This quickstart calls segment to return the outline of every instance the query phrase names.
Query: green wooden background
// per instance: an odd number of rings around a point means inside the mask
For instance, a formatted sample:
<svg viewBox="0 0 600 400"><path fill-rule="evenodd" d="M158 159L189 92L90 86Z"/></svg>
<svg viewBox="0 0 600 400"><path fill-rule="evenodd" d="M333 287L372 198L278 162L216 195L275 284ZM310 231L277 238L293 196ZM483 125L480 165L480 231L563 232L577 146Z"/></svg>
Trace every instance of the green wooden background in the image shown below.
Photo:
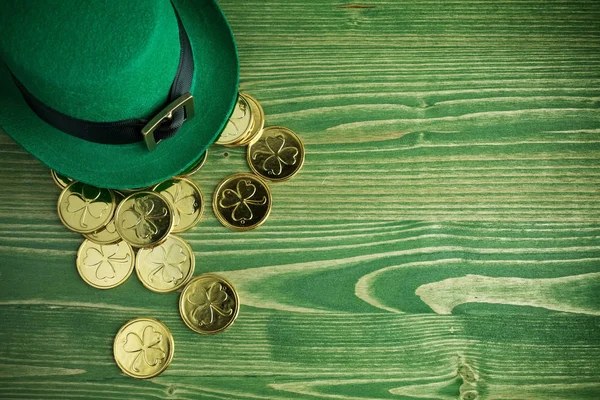
<svg viewBox="0 0 600 400"><path fill-rule="evenodd" d="M281 124L293 129L306 141L306 162L302 172L289 183L273 184L274 206L269 220L255 232L237 233L220 226L209 207L200 225L184 235L196 252L196 272L220 272L237 286L243 303L237 322L226 332L210 338L195 334L179 320L176 293L161 295L149 292L133 276L122 286L109 291L93 290L78 277L73 260L82 238L61 226L55 211L58 192L45 168L2 133L0 139L0 399L120 399L409 399L600 399L600 3L596 1L425 1L221 0L239 44L242 88L263 103L268 125ZM171 328L176 342L176 355L167 372L146 382L122 376L112 359L112 337L124 322L139 315L157 317ZM243 150L213 147L205 167L194 178L209 200L217 183L231 173L248 170Z"/></svg>

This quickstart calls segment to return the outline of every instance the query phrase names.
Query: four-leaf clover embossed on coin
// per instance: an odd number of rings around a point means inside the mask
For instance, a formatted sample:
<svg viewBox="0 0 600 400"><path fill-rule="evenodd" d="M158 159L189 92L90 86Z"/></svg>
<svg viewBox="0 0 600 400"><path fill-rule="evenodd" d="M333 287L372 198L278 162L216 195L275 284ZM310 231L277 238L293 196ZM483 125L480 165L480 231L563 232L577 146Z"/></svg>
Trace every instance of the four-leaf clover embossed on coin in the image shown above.
<svg viewBox="0 0 600 400"><path fill-rule="evenodd" d="M264 196L259 200L253 199L254 196L257 190L256 186L248 180L240 179L236 186L236 190L228 189L223 190L219 203L220 207L227 209L233 208L232 215L232 219L237 222L243 223L253 219L253 213L249 205L265 205L268 201L266 196Z"/></svg>
<svg viewBox="0 0 600 400"><path fill-rule="evenodd" d="M163 243L151 248L141 248L137 254L135 264L136 272L140 280L145 287L155 292L162 293L174 291L186 284L192 276L195 268L195 256L190 246L181 238L175 235L170 235Z"/></svg>
<svg viewBox="0 0 600 400"><path fill-rule="evenodd" d="M144 197L134 199L133 207L127 210L122 214L126 222L123 227L126 229L134 229L138 238L146 239L158 233L158 229L154 221L164 218L168 215L168 209L165 207L156 207L153 199Z"/></svg>
<svg viewBox="0 0 600 400"><path fill-rule="evenodd" d="M87 238L80 246L77 252L76 264L78 273L85 282L91 286L100 289L109 289L118 286L127 280L134 268L134 253L132 247L124 241L113 244L101 244L97 243Z"/></svg>
<svg viewBox="0 0 600 400"><path fill-rule="evenodd" d="M193 182L185 178L177 177L163 182L155 186L152 190L163 195L172 207L173 213L174 232L182 232L194 226L200 219L203 209L203 204L201 191Z"/></svg>
<svg viewBox="0 0 600 400"><path fill-rule="evenodd" d="M150 281L154 281L155 277L160 273L160 277L167 283L172 283L184 278L184 274L181 268L183 263L187 261L187 257L182 247L177 244L172 244L166 252L162 245L152 249L146 258L149 262L157 266L156 268L152 270L148 276Z"/></svg>
<svg viewBox="0 0 600 400"><path fill-rule="evenodd" d="M166 357L165 352L159 347L163 339L162 334L154 330L153 326L146 326L143 331L141 338L138 334L131 332L127 334L125 342L123 346L124 351L128 353L137 353L130 367L134 372L140 372L143 367L143 363L151 367L155 366L162 362Z"/></svg>
<svg viewBox="0 0 600 400"><path fill-rule="evenodd" d="M238 123L246 118L249 112L247 103L242 99L238 97L237 107L235 107L233 113L228 122L227 129L233 129L235 132L235 136L237 136L241 133L239 128ZM247 120L245 125L249 125Z"/></svg>
<svg viewBox="0 0 600 400"><path fill-rule="evenodd" d="M98 201L102 193L101 189L91 186L83 185L80 193L72 193L67 198L67 206L66 210L70 213L76 213L81 212L79 223L81 227L86 228L88 227L86 220L88 214L95 219L101 218L104 213L109 209L109 204L102 201Z"/></svg>
<svg viewBox="0 0 600 400"><path fill-rule="evenodd" d="M116 256L119 252L120 248L119 244L109 246L101 246L97 248L93 247L87 249L85 258L83 260L83 264L87 267L96 269L95 275L97 279L101 280L114 279L116 274L115 264L127 264L131 261L129 253L122 256Z"/></svg>
<svg viewBox="0 0 600 400"><path fill-rule="evenodd" d="M259 156L263 156L264 160L261 165L262 169L269 174L278 176L282 173L284 165L295 165L297 161L297 157L299 153L298 148L293 146L286 146L286 138L282 135L266 137L264 147L256 149L252 154L252 159L256 161Z"/></svg>
<svg viewBox="0 0 600 400"><path fill-rule="evenodd" d="M214 282L207 288L202 285L188 295L186 299L187 301L195 306L191 314L192 316L197 322L199 326L208 326L214 323L216 318L215 312L223 316L231 316L234 312L226 302L228 298L228 295L220 282Z"/></svg>
<svg viewBox="0 0 600 400"><path fill-rule="evenodd" d="M170 365L174 355L174 339L168 328L161 322L152 318L143 317L131 320L121 327L117 333L113 342L113 354L115 361L121 370L127 375L137 378L147 379L159 375Z"/></svg>
<svg viewBox="0 0 600 400"><path fill-rule="evenodd" d="M199 206L194 196L190 194L183 196L182 193L182 189L181 185L174 185L169 189L160 193L166 196L173 206L174 216L174 225L179 225L181 218L181 214L189 215L193 215L197 210Z"/></svg>
<svg viewBox="0 0 600 400"><path fill-rule="evenodd" d="M180 295L179 308L182 319L187 326L194 331L201 334L214 334L223 331L233 324L238 315L240 304L236 290L231 284L222 277L212 274L203 274L193 279L184 289Z"/></svg>

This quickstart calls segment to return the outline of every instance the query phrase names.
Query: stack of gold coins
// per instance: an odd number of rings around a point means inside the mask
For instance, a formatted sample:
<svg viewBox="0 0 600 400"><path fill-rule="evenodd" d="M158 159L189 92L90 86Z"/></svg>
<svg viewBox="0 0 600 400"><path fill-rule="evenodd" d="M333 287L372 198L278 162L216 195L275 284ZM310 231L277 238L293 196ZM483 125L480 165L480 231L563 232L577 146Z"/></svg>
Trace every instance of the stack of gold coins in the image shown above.
<svg viewBox="0 0 600 400"><path fill-rule="evenodd" d="M265 116L262 108L256 99L246 93L239 93L237 101L231 116L226 126L220 136L215 143L221 145L228 147L235 147L247 145L263 130Z"/></svg>
<svg viewBox="0 0 600 400"><path fill-rule="evenodd" d="M288 180L298 172L304 163L305 153L303 142L294 132L287 128L278 126L264 128L264 113L258 101L246 93L240 93L231 119L216 143L232 147L247 146L247 162L254 174L244 173L235 174L225 179L219 184L214 192L212 204L214 213L223 225L236 231L246 231L259 227L270 214L272 202L272 194L266 181L277 182Z"/></svg>
<svg viewBox="0 0 600 400"><path fill-rule="evenodd" d="M84 239L77 253L76 266L83 281L98 289L111 289L124 283L135 269L137 277L145 287L156 293L167 293L183 288L179 300L179 312L184 323L193 331L203 334L215 334L228 328L237 318L240 304L238 295L232 284L220 276L208 273L193 277L195 268L195 255L189 244L175 234L182 233L194 227L203 218L204 202L201 190L189 177L205 164L207 156L207 151L179 175L151 187L122 190L102 189L76 181L51 170L52 179L62 190L58 200L58 216L66 227L83 235ZM264 127L265 116L259 102L247 93L240 93L230 120L216 144L230 147L247 146L247 161L253 173L237 173L223 180L216 188L213 199L213 211L222 224L234 230L245 231L259 227L271 213L272 195L266 181L276 182L288 180L299 171L304 161L304 146L299 137L289 129L282 127ZM114 341L113 352L116 363L124 373L136 378L152 378L167 368L174 356L174 340L168 328L156 319L144 317L130 320L118 332Z"/></svg>

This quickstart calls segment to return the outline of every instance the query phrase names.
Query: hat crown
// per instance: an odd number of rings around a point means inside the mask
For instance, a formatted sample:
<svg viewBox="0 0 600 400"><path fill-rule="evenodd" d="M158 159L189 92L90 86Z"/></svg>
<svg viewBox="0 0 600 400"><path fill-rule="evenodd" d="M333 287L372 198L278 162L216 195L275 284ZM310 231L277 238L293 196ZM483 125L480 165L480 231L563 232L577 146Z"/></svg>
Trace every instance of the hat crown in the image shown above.
<svg viewBox="0 0 600 400"><path fill-rule="evenodd" d="M34 1L4 0L0 10L0 55L11 71L30 93L50 107L76 118L102 122L150 116L164 105L178 67L180 50L178 27L174 9L169 0L153 0L125 1L99 0L79 2L60 0L38 0Z"/></svg>

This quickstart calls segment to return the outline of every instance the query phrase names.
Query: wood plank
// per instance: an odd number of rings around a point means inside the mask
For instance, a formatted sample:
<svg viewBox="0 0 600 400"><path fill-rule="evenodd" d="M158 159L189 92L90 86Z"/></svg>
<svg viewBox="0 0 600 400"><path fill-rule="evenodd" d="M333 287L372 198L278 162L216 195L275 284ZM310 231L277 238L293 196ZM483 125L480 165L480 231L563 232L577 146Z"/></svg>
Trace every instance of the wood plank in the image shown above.
<svg viewBox="0 0 600 400"><path fill-rule="evenodd" d="M2 332L2 341L6 349L0 358L3 370L10 372L10 381L5 383L5 390L18 390L28 398L50 398L80 392L98 395L112 391L117 399L119 387L126 387L130 396L136 398L151 398L169 393L173 398L190 399L202 395L226 398L279 398L290 395L345 396L349 398L395 398L399 395L444 399L456 398L461 386L471 388L487 398L502 398L523 395L527 398L590 398L600 388L597 364L599 353L597 338L599 318L573 315L462 315L450 316L367 313L318 314L267 312L243 309L234 329L213 337L193 334L169 307L116 307L94 303L49 302L42 304L13 303L1 305L2 320L11 320L11 326ZM112 338L122 321L136 315L151 315L165 322L172 330L176 343L176 357L168 370L150 382L136 381L121 375L111 357ZM466 368L473 374L470 382L460 375ZM73 341L74 336L86 339Z"/></svg>

